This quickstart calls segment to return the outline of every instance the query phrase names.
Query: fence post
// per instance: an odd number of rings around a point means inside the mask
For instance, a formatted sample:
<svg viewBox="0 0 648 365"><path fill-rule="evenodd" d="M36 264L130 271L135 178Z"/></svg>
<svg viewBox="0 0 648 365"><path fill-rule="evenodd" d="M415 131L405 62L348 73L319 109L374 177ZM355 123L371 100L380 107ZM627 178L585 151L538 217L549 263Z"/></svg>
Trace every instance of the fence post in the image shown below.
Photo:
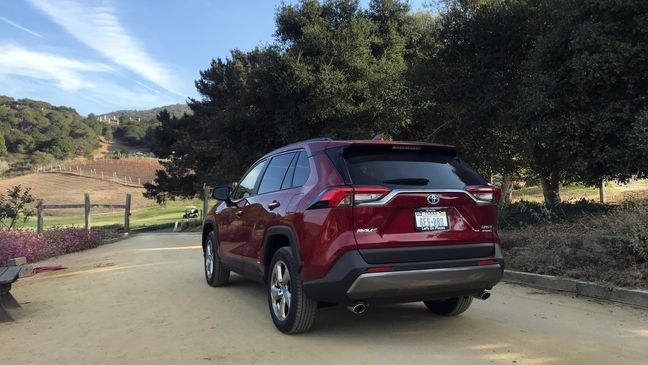
<svg viewBox="0 0 648 365"><path fill-rule="evenodd" d="M128 233L130 229L130 220L131 200L131 194L127 193L126 196L125 210L124 223L124 229L126 233Z"/></svg>
<svg viewBox="0 0 648 365"><path fill-rule="evenodd" d="M84 193L84 200L85 220L85 228L87 232L91 229L90 216L90 198L88 193Z"/></svg>
<svg viewBox="0 0 648 365"><path fill-rule="evenodd" d="M43 232L43 200L38 198L37 203L37 233L39 234Z"/></svg>
<svg viewBox="0 0 648 365"><path fill-rule="evenodd" d="M209 203L209 198L210 188L206 186L205 186L203 190L203 208L201 214L202 215L201 217L204 221L204 218L209 207L208 201Z"/></svg>

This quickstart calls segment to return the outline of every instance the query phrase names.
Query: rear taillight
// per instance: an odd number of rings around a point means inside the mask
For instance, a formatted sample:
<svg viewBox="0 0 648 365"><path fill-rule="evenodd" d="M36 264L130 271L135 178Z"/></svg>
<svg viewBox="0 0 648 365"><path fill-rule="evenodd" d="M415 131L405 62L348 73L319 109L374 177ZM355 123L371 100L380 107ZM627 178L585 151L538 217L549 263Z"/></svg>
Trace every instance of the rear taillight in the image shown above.
<svg viewBox="0 0 648 365"><path fill-rule="evenodd" d="M469 192L469 193L473 195L478 202L487 203L497 204L500 198L501 194L501 190L496 187L469 187L465 189Z"/></svg>
<svg viewBox="0 0 648 365"><path fill-rule="evenodd" d="M313 205L309 209L337 207L348 207L357 204L379 200L390 192L389 189L382 187L333 187L326 190Z"/></svg>
<svg viewBox="0 0 648 365"><path fill-rule="evenodd" d="M354 203L363 203L378 200L387 195L390 191L389 189L381 187L355 187L354 190Z"/></svg>

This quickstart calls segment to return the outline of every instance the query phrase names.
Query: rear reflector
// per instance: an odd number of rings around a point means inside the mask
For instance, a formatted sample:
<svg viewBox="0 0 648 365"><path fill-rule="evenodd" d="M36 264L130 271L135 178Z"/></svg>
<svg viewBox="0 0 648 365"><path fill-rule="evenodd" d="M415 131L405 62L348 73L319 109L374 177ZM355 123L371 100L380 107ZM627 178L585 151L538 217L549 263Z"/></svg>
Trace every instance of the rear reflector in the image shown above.
<svg viewBox="0 0 648 365"><path fill-rule="evenodd" d="M494 264L497 262L494 260L489 259L485 260L482 260L478 261L478 265L487 265Z"/></svg>
<svg viewBox="0 0 648 365"><path fill-rule="evenodd" d="M367 272L384 272L393 270L393 267L385 266L381 267L371 267L367 269Z"/></svg>
<svg viewBox="0 0 648 365"><path fill-rule="evenodd" d="M351 199L352 188L348 188L337 188L331 189L325 192L321 197L318 203L321 202L327 202L326 206L331 207L346 206L350 206L352 202Z"/></svg>
<svg viewBox="0 0 648 365"><path fill-rule="evenodd" d="M389 193L389 189L382 187L332 187L322 193L320 197L309 209L340 207L348 207L354 204L368 202L378 200Z"/></svg>

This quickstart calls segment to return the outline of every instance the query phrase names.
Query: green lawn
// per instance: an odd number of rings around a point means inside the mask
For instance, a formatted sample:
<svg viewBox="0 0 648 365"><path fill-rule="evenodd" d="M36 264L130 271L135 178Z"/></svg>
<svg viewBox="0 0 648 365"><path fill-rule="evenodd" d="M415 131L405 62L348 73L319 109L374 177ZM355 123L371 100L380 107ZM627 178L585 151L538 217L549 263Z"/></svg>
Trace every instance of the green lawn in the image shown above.
<svg viewBox="0 0 648 365"><path fill-rule="evenodd" d="M199 209L202 209L202 201L196 199L188 200L169 201L164 206L153 205L131 211L130 223L131 229L135 229L172 223L181 219L185 209L189 206L195 206ZM84 217L82 209L76 209L65 211L57 211L51 216L46 210L43 221L45 228L53 226L77 226L82 227L84 224ZM112 212L104 212L93 210L91 213L91 227L97 227L119 225L123 225L124 221L124 214L123 210L115 210ZM22 227L35 229L36 225L36 217L33 217Z"/></svg>

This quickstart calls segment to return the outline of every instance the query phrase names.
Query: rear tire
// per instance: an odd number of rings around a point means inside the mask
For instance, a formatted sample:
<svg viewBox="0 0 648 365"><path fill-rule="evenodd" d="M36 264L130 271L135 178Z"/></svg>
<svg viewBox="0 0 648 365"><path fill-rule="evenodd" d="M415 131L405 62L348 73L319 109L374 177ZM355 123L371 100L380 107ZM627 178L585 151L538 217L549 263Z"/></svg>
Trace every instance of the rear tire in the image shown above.
<svg viewBox="0 0 648 365"><path fill-rule="evenodd" d="M424 301L424 303L429 310L436 314L446 316L456 316L466 311L470 306L472 302L473 298L470 296L461 296L439 301Z"/></svg>
<svg viewBox="0 0 648 365"><path fill-rule="evenodd" d="M229 282L230 271L224 267L218 255L218 246L214 232L213 231L208 234L205 242L204 259L204 263L205 277L208 284L213 287L218 287L227 285Z"/></svg>
<svg viewBox="0 0 648 365"><path fill-rule="evenodd" d="M296 268L296 260L290 248L284 247L278 250L274 255L268 270L267 288L268 292L268 303L271 317L278 330L287 334L294 334L308 331L313 325L317 309L317 302L306 296L301 279Z"/></svg>

